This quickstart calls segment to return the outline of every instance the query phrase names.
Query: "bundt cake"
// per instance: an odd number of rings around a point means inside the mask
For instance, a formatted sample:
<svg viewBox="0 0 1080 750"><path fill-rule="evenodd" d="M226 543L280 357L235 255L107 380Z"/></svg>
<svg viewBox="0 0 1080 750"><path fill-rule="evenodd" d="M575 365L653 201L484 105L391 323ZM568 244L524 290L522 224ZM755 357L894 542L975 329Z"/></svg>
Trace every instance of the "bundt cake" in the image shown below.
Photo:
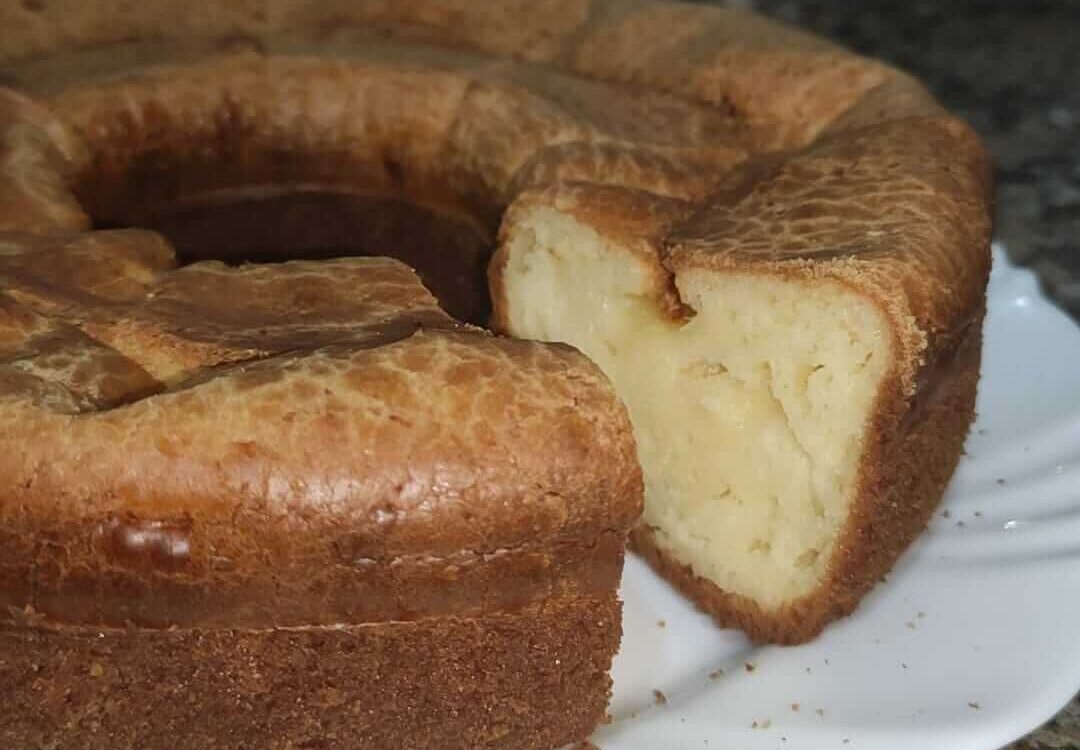
<svg viewBox="0 0 1080 750"><path fill-rule="evenodd" d="M17 748L543 748L583 739L603 716L620 629L616 593L625 540L707 612L761 641L799 643L852 610L926 523L958 460L974 406L989 259L989 174L979 139L903 73L741 11L650 0L254 0L237 4L51 0L0 5L0 430L0 736Z"/></svg>

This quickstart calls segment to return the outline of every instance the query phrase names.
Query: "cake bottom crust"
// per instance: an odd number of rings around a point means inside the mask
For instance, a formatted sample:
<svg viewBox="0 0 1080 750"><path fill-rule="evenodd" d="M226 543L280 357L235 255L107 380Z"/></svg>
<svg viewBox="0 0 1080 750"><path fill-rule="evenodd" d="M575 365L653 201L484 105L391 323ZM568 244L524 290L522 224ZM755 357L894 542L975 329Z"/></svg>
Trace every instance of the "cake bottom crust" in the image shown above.
<svg viewBox="0 0 1080 750"><path fill-rule="evenodd" d="M419 621L324 627L257 630L170 630L27 627L0 630L0 737L7 746L33 750L48 748L171 750L186 747L204 750L280 750L358 748L512 748L523 750L555 747L584 739L603 717L612 686L608 671L621 634L621 605L614 594L600 598L561 598L536 608L475 618L432 618Z"/></svg>
<svg viewBox="0 0 1080 750"><path fill-rule="evenodd" d="M982 309L952 353L934 369L895 434L877 436L878 451L864 459L860 495L852 507L823 580L812 593L768 611L752 599L727 592L695 572L664 549L649 526L640 523L630 534L630 548L643 557L648 563L721 626L739 628L757 643L797 644L805 642L818 635L828 623L852 613L866 593L887 574L899 556L927 525L940 502L963 451L963 446L974 415L982 346Z"/></svg>

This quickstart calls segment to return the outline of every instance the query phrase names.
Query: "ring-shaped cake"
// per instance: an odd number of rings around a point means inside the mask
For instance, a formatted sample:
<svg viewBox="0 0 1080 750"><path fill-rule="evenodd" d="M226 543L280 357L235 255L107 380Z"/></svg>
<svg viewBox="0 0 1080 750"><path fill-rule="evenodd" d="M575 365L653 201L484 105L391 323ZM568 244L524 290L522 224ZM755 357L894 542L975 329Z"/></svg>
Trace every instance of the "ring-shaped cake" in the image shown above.
<svg viewBox="0 0 1080 750"><path fill-rule="evenodd" d="M709 614L761 641L801 642L852 610L927 522L958 460L974 407L989 256L989 167L977 138L904 73L740 11L644 0L397 1L192 3L57 0L0 6L0 336L0 684L6 685L0 727L19 747L549 747L583 738L603 715L620 625L616 594L625 539Z"/></svg>

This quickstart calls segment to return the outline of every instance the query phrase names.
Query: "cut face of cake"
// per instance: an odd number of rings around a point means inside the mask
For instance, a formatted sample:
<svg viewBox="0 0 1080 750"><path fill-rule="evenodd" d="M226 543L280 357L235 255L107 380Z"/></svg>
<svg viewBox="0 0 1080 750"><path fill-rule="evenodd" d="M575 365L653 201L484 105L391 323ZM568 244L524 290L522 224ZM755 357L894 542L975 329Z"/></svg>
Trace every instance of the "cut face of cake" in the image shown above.
<svg viewBox="0 0 1080 750"><path fill-rule="evenodd" d="M496 327L515 336L571 343L608 374L630 412L646 485L644 520L632 537L638 550L722 624L740 626L755 639L795 643L817 634L827 622L850 611L925 524L951 473L973 413L982 309L977 284L988 266L972 252L972 284L951 285L942 274L950 260L935 255L934 244L980 230L976 208L949 198L950 180L977 186L979 172L928 166L905 186L839 198L833 181L857 168L872 172L947 143L970 149L970 135L948 123L926 121L913 134L896 130L819 145L779 166L750 164L731 176L739 191L721 191L704 209L631 189L567 183L522 195L503 219L501 245L490 270ZM901 235L895 221L905 215L927 217L925 231Z"/></svg>
<svg viewBox="0 0 1080 750"><path fill-rule="evenodd" d="M676 280L678 295L692 313L672 319L654 294L652 270L629 251L572 218L549 209L538 209L517 225L506 246L507 327L517 335L570 343L588 355L610 377L630 411L646 483L645 524L654 529L656 543L725 591L753 600L769 611L812 592L821 579L856 493L859 461L866 448L871 409L892 356L887 322L874 306L842 285L742 272L695 271Z"/></svg>

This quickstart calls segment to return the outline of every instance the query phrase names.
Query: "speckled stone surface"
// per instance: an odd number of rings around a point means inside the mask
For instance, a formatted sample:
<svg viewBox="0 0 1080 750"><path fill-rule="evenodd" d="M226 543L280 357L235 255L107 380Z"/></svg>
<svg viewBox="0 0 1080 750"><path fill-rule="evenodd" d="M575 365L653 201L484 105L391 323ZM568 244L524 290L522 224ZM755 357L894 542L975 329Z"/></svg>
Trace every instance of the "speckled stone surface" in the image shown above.
<svg viewBox="0 0 1080 750"><path fill-rule="evenodd" d="M859 52L887 60L919 76L949 108L967 119L981 133L995 157L996 203L996 236L1013 260L1036 271L1047 293L1076 320L1080 320L1080 1L1065 0L965 0L867 0L857 4L844 0L744 0L731 3L816 31ZM1007 750L1080 750L1080 696L1048 724L1009 746Z"/></svg>
<svg viewBox="0 0 1080 750"><path fill-rule="evenodd" d="M1080 747L1080 699L1075 699L1061 712L1052 720L1044 726L1023 739L1016 742L1009 746L1008 750L1075 750Z"/></svg>

